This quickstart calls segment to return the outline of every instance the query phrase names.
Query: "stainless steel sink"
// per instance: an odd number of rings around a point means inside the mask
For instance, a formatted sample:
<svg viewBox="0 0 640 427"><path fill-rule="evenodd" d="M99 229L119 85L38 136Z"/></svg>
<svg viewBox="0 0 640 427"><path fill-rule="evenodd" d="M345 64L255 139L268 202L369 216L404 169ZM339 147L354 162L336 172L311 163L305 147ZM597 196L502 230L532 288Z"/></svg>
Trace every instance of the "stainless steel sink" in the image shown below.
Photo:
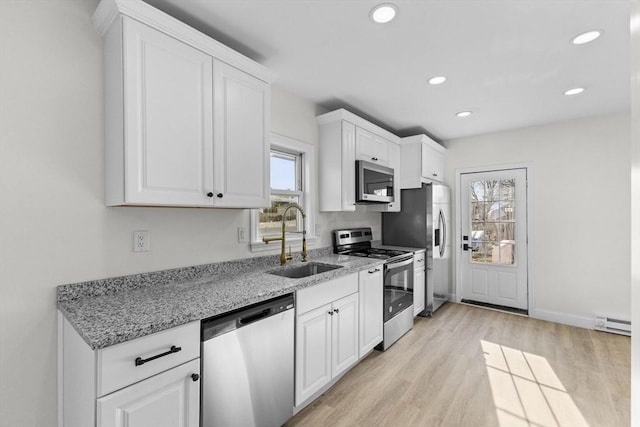
<svg viewBox="0 0 640 427"><path fill-rule="evenodd" d="M337 269L344 267L339 265L324 264L320 263L310 262L303 265L297 267L289 268L285 268L278 270L270 271L267 273L283 277L292 278L303 278Z"/></svg>

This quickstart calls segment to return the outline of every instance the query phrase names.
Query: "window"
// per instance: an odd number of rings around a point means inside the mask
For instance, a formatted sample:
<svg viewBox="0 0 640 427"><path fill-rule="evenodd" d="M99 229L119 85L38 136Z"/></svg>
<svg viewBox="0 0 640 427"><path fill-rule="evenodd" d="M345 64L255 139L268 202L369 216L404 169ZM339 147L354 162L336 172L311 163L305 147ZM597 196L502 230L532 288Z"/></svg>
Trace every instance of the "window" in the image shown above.
<svg viewBox="0 0 640 427"><path fill-rule="evenodd" d="M304 206L302 186L302 161L303 155L299 153L289 153L272 148L270 158L271 205L269 208L264 208L259 211L258 228L258 239L267 236L281 234L282 221L284 220L287 232L302 231L302 218L298 209L289 209L284 219L283 215L287 205L291 203L295 203Z"/></svg>
<svg viewBox="0 0 640 427"><path fill-rule="evenodd" d="M273 134L271 142L270 169L271 207L251 210L251 249L255 251L268 250L278 250L280 245L274 244L265 245L261 240L266 236L280 236L283 218L287 232L298 232L303 230L303 218L297 209L289 209L286 218L282 217L288 203L297 203L305 210L304 224L306 228L308 241L314 238L315 224L315 218L311 193L312 189L311 185L314 174L315 148L310 144L279 135ZM291 233L286 236L287 244L301 240L301 234Z"/></svg>

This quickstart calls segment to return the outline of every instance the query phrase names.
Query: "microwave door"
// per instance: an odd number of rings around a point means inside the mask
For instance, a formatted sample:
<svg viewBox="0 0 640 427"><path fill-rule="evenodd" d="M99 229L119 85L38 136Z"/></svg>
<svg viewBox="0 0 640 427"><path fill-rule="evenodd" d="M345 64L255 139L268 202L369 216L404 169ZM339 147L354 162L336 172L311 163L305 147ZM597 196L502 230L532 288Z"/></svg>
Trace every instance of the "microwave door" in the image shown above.
<svg viewBox="0 0 640 427"><path fill-rule="evenodd" d="M364 161L356 161L356 192L357 194L356 201L368 203L374 202L389 203L394 201L393 194L394 183L393 180L393 169L383 166Z"/></svg>

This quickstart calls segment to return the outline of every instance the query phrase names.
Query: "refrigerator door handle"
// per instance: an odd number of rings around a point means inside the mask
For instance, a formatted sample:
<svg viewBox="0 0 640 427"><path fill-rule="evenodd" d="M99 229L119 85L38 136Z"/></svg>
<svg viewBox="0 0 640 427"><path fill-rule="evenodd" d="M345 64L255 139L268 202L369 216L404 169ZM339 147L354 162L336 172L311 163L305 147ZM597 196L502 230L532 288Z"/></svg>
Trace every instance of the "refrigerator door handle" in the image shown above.
<svg viewBox="0 0 640 427"><path fill-rule="evenodd" d="M439 213L439 220L440 224L439 228L441 228L442 229L440 245L440 258L444 257L446 243L446 239L447 229L446 222L442 208Z"/></svg>

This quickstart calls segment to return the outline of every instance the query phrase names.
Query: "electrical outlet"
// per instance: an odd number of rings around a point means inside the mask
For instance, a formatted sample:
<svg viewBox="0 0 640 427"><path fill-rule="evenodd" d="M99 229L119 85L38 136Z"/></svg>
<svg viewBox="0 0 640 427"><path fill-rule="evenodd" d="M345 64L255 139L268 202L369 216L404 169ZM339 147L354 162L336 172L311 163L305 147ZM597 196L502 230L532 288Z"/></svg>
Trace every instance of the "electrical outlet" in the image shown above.
<svg viewBox="0 0 640 427"><path fill-rule="evenodd" d="M149 231L145 230L141 231L133 231L133 252L146 252L150 250L150 238Z"/></svg>
<svg viewBox="0 0 640 427"><path fill-rule="evenodd" d="M247 229L243 227L239 227L237 228L238 236L238 243L247 243L248 241L246 230Z"/></svg>

